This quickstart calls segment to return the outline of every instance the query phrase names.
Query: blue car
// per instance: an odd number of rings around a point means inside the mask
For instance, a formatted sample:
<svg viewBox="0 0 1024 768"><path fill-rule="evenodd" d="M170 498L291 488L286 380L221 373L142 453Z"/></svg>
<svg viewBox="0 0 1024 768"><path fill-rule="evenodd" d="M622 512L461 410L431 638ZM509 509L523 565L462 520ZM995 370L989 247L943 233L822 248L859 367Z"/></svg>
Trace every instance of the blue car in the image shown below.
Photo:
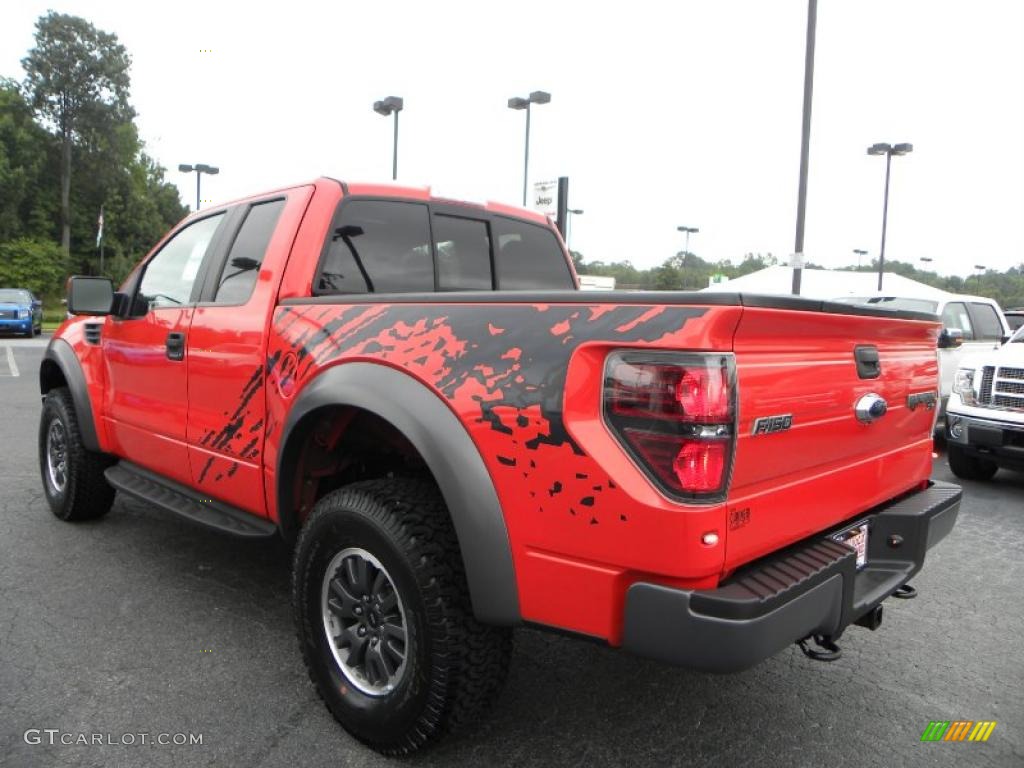
<svg viewBox="0 0 1024 768"><path fill-rule="evenodd" d="M41 333L42 327L42 302L29 291L24 289L0 289L0 333L19 333L30 337Z"/></svg>

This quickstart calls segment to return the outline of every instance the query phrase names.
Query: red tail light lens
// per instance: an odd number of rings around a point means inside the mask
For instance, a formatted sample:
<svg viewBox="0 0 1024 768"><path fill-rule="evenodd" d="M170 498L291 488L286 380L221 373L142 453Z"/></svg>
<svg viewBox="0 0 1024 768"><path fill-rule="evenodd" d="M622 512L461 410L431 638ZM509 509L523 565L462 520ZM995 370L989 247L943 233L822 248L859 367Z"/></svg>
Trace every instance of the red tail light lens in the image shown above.
<svg viewBox="0 0 1024 768"><path fill-rule="evenodd" d="M719 354L684 354L622 351L611 354L606 362L604 412L607 423L628 453L662 490L676 498L709 500L724 495L732 453L734 434L733 424L735 392L732 356Z"/></svg>

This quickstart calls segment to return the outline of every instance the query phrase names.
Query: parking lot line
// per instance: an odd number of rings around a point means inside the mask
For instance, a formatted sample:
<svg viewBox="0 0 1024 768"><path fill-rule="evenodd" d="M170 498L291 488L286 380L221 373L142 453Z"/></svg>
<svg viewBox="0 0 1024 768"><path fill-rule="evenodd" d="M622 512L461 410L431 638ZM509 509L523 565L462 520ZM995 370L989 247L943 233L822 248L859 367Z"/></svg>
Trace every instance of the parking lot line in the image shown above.
<svg viewBox="0 0 1024 768"><path fill-rule="evenodd" d="M17 377L20 375L15 359L12 347L9 345L5 345L7 360L10 373L8 374L13 377Z"/></svg>

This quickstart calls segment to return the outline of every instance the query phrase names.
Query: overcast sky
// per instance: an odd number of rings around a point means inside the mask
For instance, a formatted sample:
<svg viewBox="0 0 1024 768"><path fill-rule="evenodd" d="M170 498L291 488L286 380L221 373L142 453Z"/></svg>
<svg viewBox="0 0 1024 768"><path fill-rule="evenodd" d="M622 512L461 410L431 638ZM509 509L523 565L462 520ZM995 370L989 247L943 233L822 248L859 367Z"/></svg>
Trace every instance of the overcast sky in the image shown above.
<svg viewBox="0 0 1024 768"><path fill-rule="evenodd" d="M539 89L552 93L552 103L533 109L530 181L570 176L570 205L586 212L572 221L571 246L587 258L654 266L684 247L677 225L700 227L690 249L710 262L769 252L786 259L793 249L799 156L806 0L602 3L598 2L288 2L266 11L261 3L168 2L8 1L0 12L0 75L22 79L20 60L33 44L34 20L49 8L81 16L118 36L132 54L132 97L144 142L193 206L195 178L176 171L179 162L219 165L221 175L204 179L203 199L223 200L322 175L354 180L390 180L392 121L373 112L371 103L390 94L405 97L400 120L399 181L427 185L444 196L517 203L521 200L524 114L507 109L507 98ZM914 153L893 161L887 257L910 261L929 256L940 272L965 275L976 263L1002 269L1024 261L1024 3L1014 0L823 0L819 12L805 254L826 267L850 263L854 247L878 254L885 160L864 153L871 142L913 142Z"/></svg>

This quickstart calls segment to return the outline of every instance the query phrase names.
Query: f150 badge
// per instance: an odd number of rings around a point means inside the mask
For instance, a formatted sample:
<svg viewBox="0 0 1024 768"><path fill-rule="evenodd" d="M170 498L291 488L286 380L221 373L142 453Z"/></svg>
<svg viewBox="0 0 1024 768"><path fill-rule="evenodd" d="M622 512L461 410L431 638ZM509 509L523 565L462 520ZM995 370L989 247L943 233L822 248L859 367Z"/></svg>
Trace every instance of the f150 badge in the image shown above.
<svg viewBox="0 0 1024 768"><path fill-rule="evenodd" d="M792 414L778 415L758 418L754 421L752 435L769 434L784 431L790 429L792 422Z"/></svg>

